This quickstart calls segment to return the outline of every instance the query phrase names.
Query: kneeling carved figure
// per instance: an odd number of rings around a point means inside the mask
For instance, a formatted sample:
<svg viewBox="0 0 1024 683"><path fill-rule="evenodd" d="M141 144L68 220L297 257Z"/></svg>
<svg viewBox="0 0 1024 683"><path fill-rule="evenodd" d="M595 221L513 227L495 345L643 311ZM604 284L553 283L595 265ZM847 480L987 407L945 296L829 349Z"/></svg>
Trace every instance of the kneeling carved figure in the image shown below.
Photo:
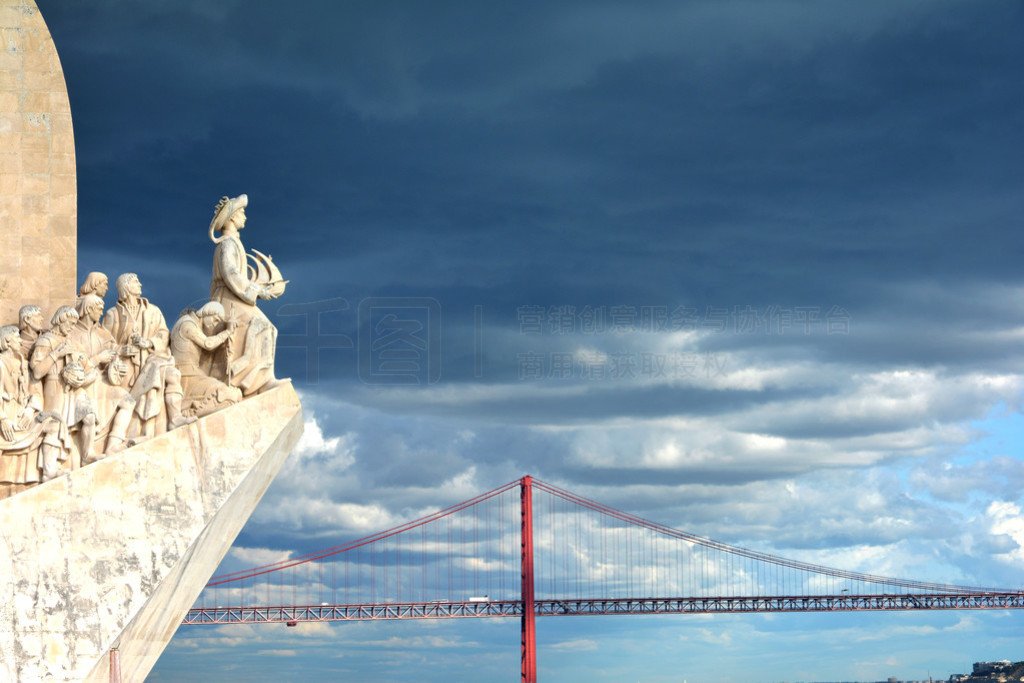
<svg viewBox="0 0 1024 683"><path fill-rule="evenodd" d="M171 331L170 346L176 366L181 374L183 397L182 409L190 414L201 417L242 400L242 391L212 376L215 367L225 362L217 358L225 355L227 345L237 325L234 321L225 321L224 307L216 302L209 302L198 311L185 309Z"/></svg>

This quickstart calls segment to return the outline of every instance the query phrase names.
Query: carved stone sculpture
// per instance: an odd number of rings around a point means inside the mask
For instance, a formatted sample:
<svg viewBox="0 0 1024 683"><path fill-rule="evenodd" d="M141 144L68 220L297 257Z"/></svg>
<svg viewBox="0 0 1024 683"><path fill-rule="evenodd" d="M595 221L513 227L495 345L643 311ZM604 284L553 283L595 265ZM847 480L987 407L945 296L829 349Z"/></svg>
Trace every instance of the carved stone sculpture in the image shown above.
<svg viewBox="0 0 1024 683"><path fill-rule="evenodd" d="M274 356L276 345L277 329L256 305L257 300L276 298L282 294L287 283L269 257L257 252L248 257L255 262L253 266L248 265L245 250L238 233L245 227L247 196L243 194L235 198L223 197L217 205L209 229L209 236L216 245L213 266L210 300L222 304L228 319L238 324L228 340L226 366L215 373L229 385L239 388L244 396L249 396L276 386L281 382L274 377ZM221 237L214 237L217 231L221 231Z"/></svg>
<svg viewBox="0 0 1024 683"><path fill-rule="evenodd" d="M144 366L151 356L162 357L166 355L169 333L164 317L160 309L141 296L141 283L135 273L125 273L117 278L118 301L116 305L108 310L102 321L103 327L110 333L116 344L129 348L131 368L129 373L128 386L134 386Z"/></svg>
<svg viewBox="0 0 1024 683"><path fill-rule="evenodd" d="M119 349L126 357L121 357L116 343L110 333L98 323L103 315L103 300L96 294L87 294L79 298L76 309L80 319L68 335L68 340L82 355L82 364L86 374L94 374L99 377L87 385L86 391L94 408L97 421L93 444L83 456L83 465L123 449L135 402L126 388L122 386L129 371L129 358L133 347Z"/></svg>
<svg viewBox="0 0 1024 683"><path fill-rule="evenodd" d="M65 395L64 408L59 415L67 428L72 440L73 454L71 461L71 469L74 470L90 462L89 456L96 435L98 422L95 407L85 387L95 382L98 375L97 371L87 372L81 360L75 360L65 365L60 375Z"/></svg>
<svg viewBox="0 0 1024 683"><path fill-rule="evenodd" d="M280 384L273 371L277 329L257 306L257 300L278 298L288 285L270 257L256 250L247 255L238 233L246 224L247 195L220 199L208 232L215 246L210 302L199 311L188 309L178 320L172 334L160 309L142 297L141 283L133 272L117 277L118 303L103 314L103 300L110 282L103 272L90 272L80 286L77 307L60 306L46 328L41 307L27 304L19 310L18 324L2 328L6 335L0 342L0 497L73 470L140 440L183 425Z"/></svg>
<svg viewBox="0 0 1024 683"><path fill-rule="evenodd" d="M63 405L63 390L60 379L60 374L66 364L71 361L74 354L73 346L67 343L67 335L77 322L78 318L76 311L69 306L60 306L51 318L51 329L41 335L33 346L29 361L30 368L35 379L42 383L44 410L60 410Z"/></svg>
<svg viewBox="0 0 1024 683"><path fill-rule="evenodd" d="M135 418L129 429L129 436L149 437L191 422L195 419L184 416L181 411L182 394L180 377L168 348L170 334L161 310L141 296L141 284L135 273L125 273L117 278L118 304L106 312L102 324L118 345L126 348L122 355L130 361L127 385L135 404Z"/></svg>
<svg viewBox="0 0 1024 683"><path fill-rule="evenodd" d="M42 412L41 397L31 391L30 374L27 361L21 353L21 338L19 328L13 325L0 328L0 498L17 493L39 482L41 467L45 467L46 480L57 475L63 454L57 439L59 423L55 414Z"/></svg>
<svg viewBox="0 0 1024 683"><path fill-rule="evenodd" d="M38 306L29 304L22 307L19 311L19 323L22 355L27 359L30 357L31 350L41 333L43 326L43 318L41 309Z"/></svg>
<svg viewBox="0 0 1024 683"><path fill-rule="evenodd" d="M91 444L93 420L86 418L90 412L87 399L81 399L76 387L67 381L70 376L73 383L78 374L74 372L67 376L64 372L67 366L81 359L81 355L68 340L67 336L78 321L77 311L69 306L60 306L51 318L51 329L40 336L33 349L28 363L33 376L42 382L44 411L53 411L61 419L57 437L70 469L77 469L81 464L80 457L66 458L67 453L77 452L70 430L72 426L86 430L84 437Z"/></svg>
<svg viewBox="0 0 1024 683"><path fill-rule="evenodd" d="M218 356L224 357L225 346L236 326L235 322L225 323L224 309L219 303L209 302L198 311L187 309L183 311L171 332L171 350L181 377L182 388L184 393L183 409L199 418L242 400L242 392L236 387L232 387L213 376L215 366L224 366L224 360L218 361Z"/></svg>
<svg viewBox="0 0 1024 683"><path fill-rule="evenodd" d="M108 278L103 272L90 272L79 289L79 296L83 296L93 294L103 300L108 290Z"/></svg>

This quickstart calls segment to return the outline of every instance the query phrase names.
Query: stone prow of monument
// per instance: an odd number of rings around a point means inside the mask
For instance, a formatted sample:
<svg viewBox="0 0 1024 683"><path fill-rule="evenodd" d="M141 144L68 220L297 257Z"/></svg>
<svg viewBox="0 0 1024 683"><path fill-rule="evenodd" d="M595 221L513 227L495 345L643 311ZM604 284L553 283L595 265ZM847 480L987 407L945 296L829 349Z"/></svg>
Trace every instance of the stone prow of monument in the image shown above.
<svg viewBox="0 0 1024 683"><path fill-rule="evenodd" d="M167 421L170 431L157 430L133 447L112 449L109 438L96 463L91 460L92 441L86 438L76 468L66 463L55 478L37 477L16 481L0 504L0 624L0 680L110 681L119 673L125 681L143 681L301 435L303 425L300 401L289 381L274 378L272 363L276 329L245 295L226 304L252 333L241 327L233 348L241 350L227 377L239 372L237 387L215 386L193 412L198 421ZM0 326L17 321L19 308L29 303L49 314L76 301L77 191L70 105L61 67L51 36L33 0L0 0ZM30 422L27 403L1 418L0 437L10 453ZM0 358L18 393L27 396L24 362L0 338ZM250 284L261 299L279 297L287 283L274 272ZM150 381L168 387L178 356L153 365ZM244 213L229 212L220 219L229 234L244 226ZM58 411L46 409L47 420L64 420L63 428L85 430ZM117 342L149 353L155 349L149 339ZM197 317L191 339L211 334ZM241 346L257 339L262 355ZM117 669L111 670L112 651L117 653ZM121 395L119 409L132 404ZM34 467L35 459L17 460ZM57 347L49 357L62 358ZM232 296L228 282L223 297Z"/></svg>
<svg viewBox="0 0 1024 683"><path fill-rule="evenodd" d="M0 680L109 681L109 651L117 648L123 681L141 681L147 675L302 433L302 406L290 382L95 463L0 501L0 574L9 577L0 594Z"/></svg>

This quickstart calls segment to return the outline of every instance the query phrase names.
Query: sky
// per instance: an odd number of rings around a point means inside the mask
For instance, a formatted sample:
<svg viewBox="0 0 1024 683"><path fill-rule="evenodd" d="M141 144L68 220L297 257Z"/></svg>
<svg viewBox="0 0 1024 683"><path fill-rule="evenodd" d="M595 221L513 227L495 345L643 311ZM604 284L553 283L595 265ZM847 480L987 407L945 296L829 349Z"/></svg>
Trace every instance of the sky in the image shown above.
<svg viewBox="0 0 1024 683"><path fill-rule="evenodd" d="M504 2L153 0L37 0L62 60L73 115L78 169L78 272L139 273L145 295L169 316L206 299L213 251L206 229L221 195L249 195L245 244L270 254L290 281L284 296L262 306L280 330L276 365L302 396L307 433L225 559L240 566L331 546L439 509L527 474L643 517L724 542L845 569L932 581L1017 588L1024 568L1024 416L1024 286L1019 269L1024 208L1024 5L1006 1L794 1ZM868 614L538 619L538 662L541 681L751 681L945 678L983 659L1021 660L1022 615L1006 611ZM150 680L518 680L517 621L440 621L180 628ZM381 323L396 315L424 325L426 346L406 365L390 364L373 343Z"/></svg>

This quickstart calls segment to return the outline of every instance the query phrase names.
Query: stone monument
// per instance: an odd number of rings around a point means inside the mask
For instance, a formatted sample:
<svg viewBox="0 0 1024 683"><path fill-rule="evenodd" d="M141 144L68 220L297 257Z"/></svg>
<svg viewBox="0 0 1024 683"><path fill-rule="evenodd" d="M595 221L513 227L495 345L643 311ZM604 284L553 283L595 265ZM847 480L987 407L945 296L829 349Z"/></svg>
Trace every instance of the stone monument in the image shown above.
<svg viewBox="0 0 1024 683"><path fill-rule="evenodd" d="M289 381L275 378L274 355L277 332L256 301L281 296L287 284L268 255L246 254L237 233L245 224L246 195L220 200L209 233L216 243L209 302L198 311L184 311L172 333L158 306L144 298L138 275L127 271L117 278L118 304L103 314L107 275L91 271L75 296L75 168L68 99L53 43L32 0L0 0L0 232L0 543L0 680L111 681L144 679L302 433L301 405Z"/></svg>
<svg viewBox="0 0 1024 683"><path fill-rule="evenodd" d="M0 321L5 324L17 321L18 306L36 304L49 316L58 305L73 305L76 280L77 194L75 155L70 106L60 62L48 30L33 0L0 0Z"/></svg>

